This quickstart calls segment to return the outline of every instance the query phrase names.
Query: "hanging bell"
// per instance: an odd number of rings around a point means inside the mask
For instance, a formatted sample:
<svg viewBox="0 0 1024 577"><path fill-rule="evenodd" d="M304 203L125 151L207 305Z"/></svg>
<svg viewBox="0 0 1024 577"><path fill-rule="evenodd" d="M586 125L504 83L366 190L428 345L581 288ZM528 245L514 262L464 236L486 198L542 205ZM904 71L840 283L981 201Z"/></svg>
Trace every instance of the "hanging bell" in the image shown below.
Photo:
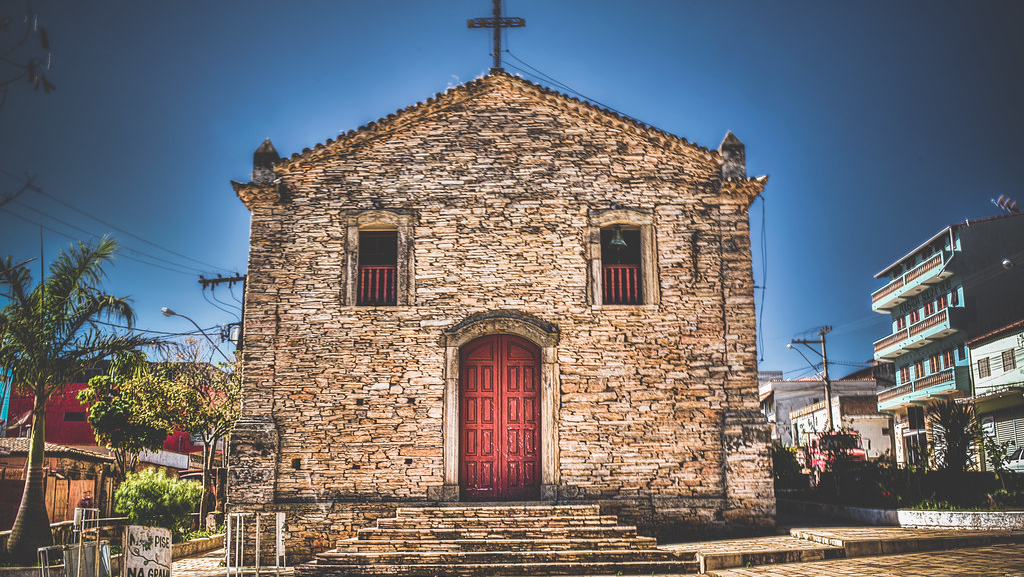
<svg viewBox="0 0 1024 577"><path fill-rule="evenodd" d="M609 243L609 246L613 248L620 249L625 248L627 245L622 235L621 226L616 224L613 234L612 238Z"/></svg>

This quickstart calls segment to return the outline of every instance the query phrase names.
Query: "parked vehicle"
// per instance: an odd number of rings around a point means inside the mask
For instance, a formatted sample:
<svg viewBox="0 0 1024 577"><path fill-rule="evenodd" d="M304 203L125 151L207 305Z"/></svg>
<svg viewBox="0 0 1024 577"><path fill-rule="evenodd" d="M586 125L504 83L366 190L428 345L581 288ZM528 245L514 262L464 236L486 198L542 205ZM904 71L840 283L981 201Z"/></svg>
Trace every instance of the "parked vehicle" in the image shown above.
<svg viewBox="0 0 1024 577"><path fill-rule="evenodd" d="M828 465L835 457L831 454L829 444L832 440L831 436L818 433L811 436L806 447L802 447L798 454L798 461L807 472L817 478L824 472ZM862 441L858 432L848 433L854 437L854 447L842 449L850 461L867 461L866 451L862 447ZM1024 466L1024 460L1021 465Z"/></svg>
<svg viewBox="0 0 1024 577"><path fill-rule="evenodd" d="M1015 450L1006 460L1006 470L1017 472L1024 472L1024 447Z"/></svg>

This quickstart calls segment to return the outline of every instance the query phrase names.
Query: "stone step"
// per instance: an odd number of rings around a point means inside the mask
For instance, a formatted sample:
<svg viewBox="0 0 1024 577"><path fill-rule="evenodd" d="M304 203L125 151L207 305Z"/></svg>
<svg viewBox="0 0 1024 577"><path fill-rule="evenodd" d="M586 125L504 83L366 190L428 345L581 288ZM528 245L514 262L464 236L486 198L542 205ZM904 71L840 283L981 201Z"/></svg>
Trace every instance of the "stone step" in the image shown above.
<svg viewBox="0 0 1024 577"><path fill-rule="evenodd" d="M671 551L652 549L648 550L595 550L507 551L455 552L410 552L406 551L391 553L360 553L331 551L317 556L317 565L375 565L379 564L396 565L476 565L502 563L578 563L589 562L612 563L642 562L692 561L696 558L692 555L681 555Z"/></svg>
<svg viewBox="0 0 1024 577"><path fill-rule="evenodd" d="M402 540L398 541L346 539L338 542L339 551L362 552L372 552L431 551L443 552L466 551L524 551L535 550L540 551L563 550L605 550L609 549L632 550L654 549L657 545L656 539L649 537L637 537L625 539L546 539L542 540L528 539L506 539L502 540L486 539L422 540Z"/></svg>
<svg viewBox="0 0 1024 577"><path fill-rule="evenodd" d="M449 529L394 528L390 529L374 528L361 529L357 531L357 538L361 540L389 540L398 541L431 540L488 539L563 539L583 538L590 539L613 538L619 539L636 537L636 527L615 525L614 526L552 527L535 526L529 527L492 527Z"/></svg>
<svg viewBox="0 0 1024 577"><path fill-rule="evenodd" d="M540 575L551 577L560 576L599 575L604 576L690 574L698 572L697 561L651 561L605 562L595 561L528 563L514 562L471 564L424 564L402 565L376 564L337 565L309 563L297 566L294 573L298 577L345 577L381 575L407 577L528 577Z"/></svg>
<svg viewBox="0 0 1024 577"><path fill-rule="evenodd" d="M458 517L462 518L473 517L483 518L504 517L546 517L569 516L600 516L600 507L596 505L545 505L517 504L513 505L503 504L490 504L470 505L460 504L458 505L427 507L398 507L396 514L396 518L449 517Z"/></svg>
<svg viewBox="0 0 1024 577"><path fill-rule="evenodd" d="M613 526L618 525L617 517L609 515L582 515L580 516L536 516L523 517L519 516L499 517L409 517L377 519L377 528L384 529L402 528L407 529L448 529L511 528L532 527L541 526L548 527Z"/></svg>

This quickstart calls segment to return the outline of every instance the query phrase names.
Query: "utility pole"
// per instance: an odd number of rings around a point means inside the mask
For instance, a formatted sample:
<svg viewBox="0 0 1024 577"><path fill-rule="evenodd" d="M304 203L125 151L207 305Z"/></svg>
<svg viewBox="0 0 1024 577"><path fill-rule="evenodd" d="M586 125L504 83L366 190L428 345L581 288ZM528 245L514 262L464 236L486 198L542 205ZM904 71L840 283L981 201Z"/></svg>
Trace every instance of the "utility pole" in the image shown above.
<svg viewBox="0 0 1024 577"><path fill-rule="evenodd" d="M826 424L829 432L835 432L831 388L831 382L829 376L826 342L826 335L832 330L832 326L824 326L819 329L818 334L820 338L817 340L792 340L791 343L787 344L787 348L797 350L812 367L816 369L816 365L810 362L799 349L794 348L794 344L804 345L809 350L821 356L823 361L823 368L822 379L824 383L826 410ZM821 344L821 353L810 347L815 344Z"/></svg>

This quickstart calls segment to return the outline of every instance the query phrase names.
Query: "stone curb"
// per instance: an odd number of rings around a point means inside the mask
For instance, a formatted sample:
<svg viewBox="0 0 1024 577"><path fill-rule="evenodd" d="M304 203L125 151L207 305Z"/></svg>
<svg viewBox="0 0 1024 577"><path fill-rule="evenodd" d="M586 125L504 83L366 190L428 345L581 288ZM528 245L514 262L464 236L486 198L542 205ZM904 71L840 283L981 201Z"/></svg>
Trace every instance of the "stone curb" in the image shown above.
<svg viewBox="0 0 1024 577"><path fill-rule="evenodd" d="M880 509L856 507L786 499L778 499L777 503L778 511L784 513L808 514L850 520L876 526L894 526L918 528L1008 530L1024 530L1024 511L941 511L906 509Z"/></svg>

